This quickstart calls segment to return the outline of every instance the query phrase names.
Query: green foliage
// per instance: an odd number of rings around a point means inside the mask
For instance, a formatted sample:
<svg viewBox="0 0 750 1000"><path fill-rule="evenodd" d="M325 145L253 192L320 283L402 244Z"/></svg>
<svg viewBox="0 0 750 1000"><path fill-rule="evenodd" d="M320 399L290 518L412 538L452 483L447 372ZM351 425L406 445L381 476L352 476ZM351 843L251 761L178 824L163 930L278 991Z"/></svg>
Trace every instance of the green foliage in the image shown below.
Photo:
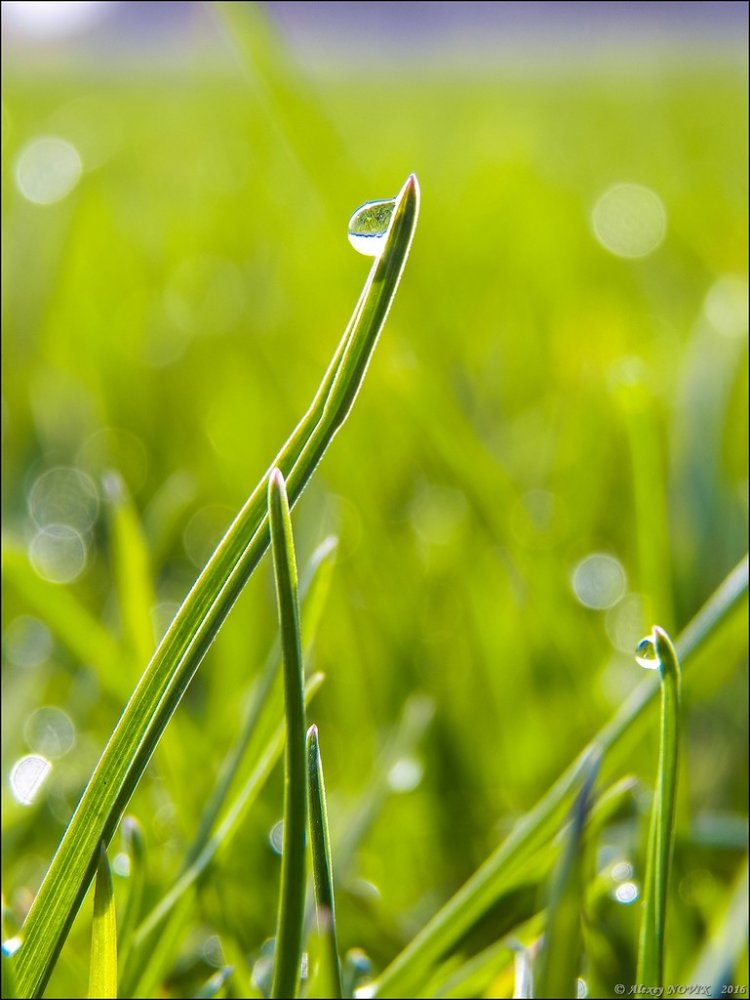
<svg viewBox="0 0 750 1000"><path fill-rule="evenodd" d="M102 842L99 853L95 882L90 971L88 997L92 1000L106 1000L117 997L118 970L116 910L111 873L104 843Z"/></svg>
<svg viewBox="0 0 750 1000"><path fill-rule="evenodd" d="M230 58L157 72L58 66L40 74L7 59L3 114L4 243L4 775L31 753L52 764L31 805L4 791L5 940L38 928L4 965L28 996L43 984L18 962L30 942L50 966L66 932L47 995L85 995L92 906L80 906L102 837L109 842L120 925L120 996L260 995L269 990L280 862L268 838L282 814L283 706L270 565L262 566L238 596L265 543L266 471L333 355L319 394L279 466L287 482L301 567L327 535L339 538L337 563L327 557L300 610L308 705L316 690L315 718L325 736L326 786L344 992L367 983L377 995L508 996L537 972L551 875L565 853L569 813L594 750L602 762L585 834L583 976L593 997L637 980L639 903L625 902L631 883L642 900L657 743L658 677L639 678L632 651L655 620L670 630L684 672L680 770L663 981L732 985L747 975L746 609L747 389L742 285L747 264L744 63L707 56L597 65L416 73L395 63L377 78L341 69L307 78L257 6L225 3L220 10ZM367 266L346 243L346 221L363 200L390 196L413 168L426 196L408 272L346 434L318 465L360 383L399 274L373 274L338 350L334 342ZM69 584L43 577L32 541L43 526L35 503L44 475L62 467L83 473L98 504L91 523L79 528L86 566ZM601 194L624 181L656 191L668 218L664 243L643 258L620 258L597 241L591 216ZM32 205L19 194L14 171L27 141L57 133L79 147L86 168L75 190L57 205ZM114 782L83 842L73 812L157 642L163 683L152 689L150 725L107 752ZM588 607L570 583L587 555L611 555L623 575L610 607ZM259 485L213 586L163 634L254 484ZM46 888L27 914L66 828L69 850L47 878L69 883L60 909ZM143 833L120 847L115 828L127 802ZM336 381L347 348L366 327L348 385ZM307 932L310 959L326 945ZM303 496L300 470L317 471Z"/></svg>

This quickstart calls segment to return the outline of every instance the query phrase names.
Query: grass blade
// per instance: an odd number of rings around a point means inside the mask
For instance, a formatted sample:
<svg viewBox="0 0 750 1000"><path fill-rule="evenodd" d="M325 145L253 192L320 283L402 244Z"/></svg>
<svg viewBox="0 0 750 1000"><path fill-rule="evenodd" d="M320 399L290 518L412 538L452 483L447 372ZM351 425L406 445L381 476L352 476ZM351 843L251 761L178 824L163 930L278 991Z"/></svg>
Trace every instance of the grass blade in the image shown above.
<svg viewBox="0 0 750 1000"><path fill-rule="evenodd" d="M115 906L111 875L104 842L100 846L95 886L90 975L88 997L92 1000L106 1000L117 997L117 932Z"/></svg>
<svg viewBox="0 0 750 1000"><path fill-rule="evenodd" d="M266 507L267 476L264 476L227 532L182 605L141 678L108 743L59 846L27 918L18 957L18 986L22 998L41 994L96 868L96 854L100 841L109 842L167 724L220 627L267 548L270 540ZM411 244L418 214L419 194L415 177L409 177L399 196L381 256L375 260L354 313L311 406L273 463L286 475L290 504L296 502L333 438L344 423L362 383L370 359L397 288Z"/></svg>
<svg viewBox="0 0 750 1000"><path fill-rule="evenodd" d="M126 816L122 823L123 840L129 863L128 894L124 914L120 924L118 940L119 962L121 969L126 969L134 931L140 916L146 879L145 846L141 826L133 816Z"/></svg>
<svg viewBox="0 0 750 1000"><path fill-rule="evenodd" d="M681 679L679 662L671 641L663 630L655 625L651 636L640 643L638 662L647 667L658 666L662 690L659 757L657 779L650 824L637 970L637 982L647 987L663 987L665 925L667 894L673 844L673 833L679 751L679 723Z"/></svg>
<svg viewBox="0 0 750 1000"><path fill-rule="evenodd" d="M228 807L226 813L205 845L199 856L187 867L170 889L144 919L135 932L133 946L145 960L144 966L128 972L128 992L135 996L147 995L155 989L166 962L165 957L172 954L169 946L161 948L164 937L173 937L181 930L181 922L189 911L190 891L206 873L219 850L227 846L241 827L245 817L274 769L284 749L285 727L282 722L268 741L262 755L248 778ZM317 673L311 676L306 684L305 699L307 705L317 693L325 678L323 674ZM150 950L149 937L167 916L171 917L156 937L160 951L157 956Z"/></svg>
<svg viewBox="0 0 750 1000"><path fill-rule="evenodd" d="M304 676L299 615L297 572L288 499L283 476L277 468L270 474L268 500L284 674L286 728L285 777L281 885L277 926L272 997L292 998L297 995L301 963L306 881L306 855L307 783L305 756L305 728Z"/></svg>
<svg viewBox="0 0 750 1000"><path fill-rule="evenodd" d="M430 965L453 946L492 904L503 889L508 867L531 854L545 834L557 821L593 751L604 753L610 750L641 715L658 691L658 682L649 678L641 684L529 813L518 822L510 834L458 892L441 908L372 985L374 997L404 996L422 980ZM675 645L682 664L695 655L748 593L748 560L747 555L726 578L682 632Z"/></svg>
<svg viewBox="0 0 750 1000"><path fill-rule="evenodd" d="M321 973L319 981L322 996L337 1000L343 996L336 930L334 893L329 830L323 773L319 747L317 726L312 725L307 734L308 791L309 797L309 819L313 875L319 935L321 939Z"/></svg>
<svg viewBox="0 0 750 1000"><path fill-rule="evenodd" d="M103 489L111 507L110 522L112 562L126 647L131 651L138 663L147 663L154 650L154 632L150 609L156 605L156 599L153 589L149 553L133 502L119 473L109 472L103 478Z"/></svg>
<svg viewBox="0 0 750 1000"><path fill-rule="evenodd" d="M535 995L541 998L575 998L577 994L577 981L580 968L582 943L581 913L584 890L584 830L590 807L591 793L600 761L595 757L590 760L589 771L572 810L571 821L564 849L553 876L542 947L534 987Z"/></svg>

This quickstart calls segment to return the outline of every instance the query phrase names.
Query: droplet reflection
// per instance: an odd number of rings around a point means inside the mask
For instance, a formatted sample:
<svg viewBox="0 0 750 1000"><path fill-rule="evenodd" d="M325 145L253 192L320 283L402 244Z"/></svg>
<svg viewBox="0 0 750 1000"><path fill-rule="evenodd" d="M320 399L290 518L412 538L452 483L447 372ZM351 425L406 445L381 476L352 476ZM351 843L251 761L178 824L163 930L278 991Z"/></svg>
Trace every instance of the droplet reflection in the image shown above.
<svg viewBox="0 0 750 1000"><path fill-rule="evenodd" d="M626 574L620 562L611 555L600 553L593 553L585 558L575 567L572 577L572 586L578 600L587 607L597 610L605 610L615 605L624 595L626 588Z"/></svg>
<svg viewBox="0 0 750 1000"><path fill-rule="evenodd" d="M48 760L37 754L31 754L17 760L11 769L9 779L11 791L16 801L23 805L30 805L34 802L52 767Z"/></svg>
<svg viewBox="0 0 750 1000"><path fill-rule="evenodd" d="M51 524L40 530L32 539L28 548L29 559L37 573L46 580L55 583L71 583L84 571L87 555L87 548L83 538L75 528L66 524Z"/></svg>
<svg viewBox="0 0 750 1000"><path fill-rule="evenodd" d="M15 177L17 186L21 194L29 201L35 204L44 206L52 204L64 198L77 184L82 172L82 162L79 154L73 145L61 138L52 136L42 136L31 141L22 149L16 162Z"/></svg>
<svg viewBox="0 0 750 1000"><path fill-rule="evenodd" d="M647 187L630 183L621 183L614 185L602 194L594 206L591 218L592 229L599 242L608 250L617 256L628 258L637 258L645 256L654 251L662 242L666 233L667 218L663 203L656 193Z"/></svg>
<svg viewBox="0 0 750 1000"><path fill-rule="evenodd" d="M387 199L368 202L358 208L351 217L348 227L348 238L354 249L365 256L377 256L381 253L392 215L396 205L396 199Z"/></svg>

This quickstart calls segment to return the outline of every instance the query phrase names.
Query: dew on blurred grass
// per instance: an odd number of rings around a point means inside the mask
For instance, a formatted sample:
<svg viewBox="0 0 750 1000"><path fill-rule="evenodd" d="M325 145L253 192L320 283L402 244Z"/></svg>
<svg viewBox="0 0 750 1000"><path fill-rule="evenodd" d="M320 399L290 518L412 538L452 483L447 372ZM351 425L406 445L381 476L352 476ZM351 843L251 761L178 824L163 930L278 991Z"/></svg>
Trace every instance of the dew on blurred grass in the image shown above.
<svg viewBox="0 0 750 1000"><path fill-rule="evenodd" d="M124 878L130 876L130 869L131 865L129 855L125 852L120 852L112 859L112 869L115 874Z"/></svg>
<svg viewBox="0 0 750 1000"><path fill-rule="evenodd" d="M623 596L626 590L626 574L620 562L611 555L600 553L593 553L579 562L572 573L572 584L576 597L586 607L597 610L605 610L614 606Z"/></svg>
<svg viewBox="0 0 750 1000"><path fill-rule="evenodd" d="M421 761L413 757L402 757L394 763L388 774L388 785L393 792L404 793L414 790L421 782L424 771Z"/></svg>
<svg viewBox="0 0 750 1000"><path fill-rule="evenodd" d="M220 939L217 935L213 934L206 938L201 948L201 956L206 963L214 967L221 967L224 963L224 957Z"/></svg>
<svg viewBox="0 0 750 1000"><path fill-rule="evenodd" d="M96 519L99 507L99 500L96 487L92 479L84 473L74 468L59 466L42 473L35 481L28 493L28 509L37 526L43 528L53 524L66 524L81 532L87 531L93 524Z"/></svg>
<svg viewBox="0 0 750 1000"><path fill-rule="evenodd" d="M626 861L620 861L613 865L610 873L613 880L618 883L632 880L634 874L634 870L632 864Z"/></svg>
<svg viewBox="0 0 750 1000"><path fill-rule="evenodd" d="M606 249L617 256L628 258L637 258L645 256L654 251L662 242L666 233L667 217L663 203L655 192L644 186L628 183L614 184L602 194L595 204L591 216L591 224L595 236Z"/></svg>
<svg viewBox="0 0 750 1000"><path fill-rule="evenodd" d="M639 895L638 886L633 882L628 881L620 884L613 891L613 898L618 902L626 905L631 904L637 900Z"/></svg>
<svg viewBox="0 0 750 1000"><path fill-rule="evenodd" d="M707 293L704 304L704 314L715 331L728 338L740 338L748 333L748 279L735 275L725 275L716 280Z"/></svg>
<svg viewBox="0 0 750 1000"><path fill-rule="evenodd" d="M61 138L53 136L42 136L30 141L24 146L16 160L15 171L16 184L20 192L26 199L34 204L45 206L58 202L71 192L78 182L82 172L82 162L79 153L72 144Z"/></svg>
<svg viewBox="0 0 750 1000"><path fill-rule="evenodd" d="M11 791L16 801L23 805L31 805L34 801L47 777L52 766L48 760L38 754L31 754L23 757L15 762L11 769L9 779Z"/></svg>
<svg viewBox="0 0 750 1000"><path fill-rule="evenodd" d="M2 953L7 957L14 955L18 950L22 944L22 940L21 936L17 935L16 936L9 938L2 943Z"/></svg>
<svg viewBox="0 0 750 1000"><path fill-rule="evenodd" d="M631 593L626 595L613 607L608 610L605 619L605 626L607 634L614 648L622 653L631 654L643 633L645 628L644 605L642 597L637 594Z"/></svg>
<svg viewBox="0 0 750 1000"><path fill-rule="evenodd" d="M577 980L576 989L577 996L578 1000L584 1000L588 997L589 993L588 985L584 979L579 977Z"/></svg>
<svg viewBox="0 0 750 1000"><path fill-rule="evenodd" d="M50 524L39 530L29 542L28 553L31 564L40 576L53 583L69 583L75 580L85 569L87 557L87 546L81 534L72 526L65 524Z"/></svg>
<svg viewBox="0 0 750 1000"><path fill-rule="evenodd" d="M8 625L3 634L3 645L6 658L14 666L21 668L35 668L42 664L51 654L53 643L51 633L45 624L38 619L28 615L22 615L13 619Z"/></svg>
<svg viewBox="0 0 750 1000"><path fill-rule="evenodd" d="M284 827L283 820L279 820L270 830L268 839L271 847L277 855L281 855L283 848L283 829Z"/></svg>
<svg viewBox="0 0 750 1000"><path fill-rule="evenodd" d="M24 726L24 737L30 749L50 760L56 760L62 757L72 749L76 741L76 732L74 724L66 712L54 706L44 706L35 710L27 719Z"/></svg>

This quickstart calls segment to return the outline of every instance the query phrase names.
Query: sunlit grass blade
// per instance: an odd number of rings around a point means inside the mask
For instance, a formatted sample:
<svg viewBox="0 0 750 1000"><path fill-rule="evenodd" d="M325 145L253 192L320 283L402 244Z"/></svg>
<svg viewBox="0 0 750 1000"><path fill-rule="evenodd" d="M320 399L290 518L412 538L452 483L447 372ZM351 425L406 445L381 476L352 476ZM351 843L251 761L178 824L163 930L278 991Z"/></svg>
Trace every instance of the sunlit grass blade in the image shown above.
<svg viewBox="0 0 750 1000"><path fill-rule="evenodd" d="M96 854L100 840L108 843L163 732L211 643L270 542L266 506L267 475L263 477L224 537L182 605L139 682L112 735L59 846L27 918L18 957L18 981L21 997L33 996L42 991L95 870ZM375 260L350 323L309 410L273 463L286 476L290 505L297 500L328 447L345 420L356 397L400 279L416 226L419 196L415 177L409 177L399 196L381 256Z"/></svg>
<svg viewBox="0 0 750 1000"><path fill-rule="evenodd" d="M590 762L588 774L574 804L564 849L553 874L541 951L535 967L534 980L534 995L540 998L575 998L577 994L577 981L580 969L582 945L581 921L584 891L584 829L589 813L593 784L597 776L600 760L594 756Z"/></svg>
<svg viewBox="0 0 750 1000"><path fill-rule="evenodd" d="M334 892L329 831L322 764L320 755L317 726L312 725L307 734L308 791L309 797L309 821L313 876L319 936L321 940L320 966L322 971L319 976L320 996L336 999L342 997L341 973L337 942Z"/></svg>
<svg viewBox="0 0 750 1000"><path fill-rule="evenodd" d="M88 995L91 1000L117 998L117 933L115 905L111 874L104 843L100 846L95 885L90 974Z"/></svg>
<svg viewBox="0 0 750 1000"><path fill-rule="evenodd" d="M132 500L120 475L115 472L108 472L103 479L103 488L110 507L111 556L125 643L134 656L137 663L147 663L154 650L154 631L150 611L156 604L148 548Z"/></svg>
<svg viewBox="0 0 750 1000"><path fill-rule="evenodd" d="M120 922L118 938L119 967L122 971L126 968L131 947L133 933L140 917L146 878L145 847L141 826L133 816L126 816L123 820L121 827L125 852L128 859L128 894L123 916Z"/></svg>
<svg viewBox="0 0 750 1000"><path fill-rule="evenodd" d="M448 951L492 904L503 889L508 868L531 854L540 843L551 838L592 752L603 754L611 749L640 716L658 691L658 681L648 678L633 693L529 813L520 820L509 835L466 883L432 918L373 984L374 996L405 996L424 976L431 964ZM748 560L746 556L721 584L682 632L675 645L682 665L695 656L748 593Z"/></svg>
<svg viewBox="0 0 750 1000"><path fill-rule="evenodd" d="M244 819L270 776L284 749L285 727L282 722L269 738L257 763L248 778L230 802L225 812L200 853L141 923L134 934L133 947L141 957L142 961L135 970L128 970L127 992L136 995L149 994L155 986L173 951L172 944L180 931L182 922L189 912L193 888L205 874L219 851L226 849L242 826ZM317 693L325 679L323 674L315 673L307 680L305 691L306 706ZM156 951L149 948L151 936L168 916L168 921L158 934ZM163 946L165 937L168 943Z"/></svg>
<svg viewBox="0 0 750 1000"><path fill-rule="evenodd" d="M307 779L305 753L305 736L304 669L302 657L297 571L289 507L284 479L279 469L273 469L269 479L269 507L273 558L281 639L284 678L286 728L285 776L281 884L274 961L272 997L291 998L297 996L301 965L306 873Z"/></svg>
<svg viewBox="0 0 750 1000"><path fill-rule="evenodd" d="M717 914L709 930L709 935L704 947L687 979L688 984L706 991L703 995L714 997L729 996L732 992L729 988L733 982L733 973L743 953L748 951L748 860L747 855L728 894L727 902Z"/></svg>
<svg viewBox="0 0 750 1000"><path fill-rule="evenodd" d="M642 902L642 919L638 955L637 982L649 988L663 987L665 927L667 896L671 863L679 751L681 670L676 652L668 635L655 625L651 635L640 644L638 660L643 666L658 667L662 690L659 758L648 840L648 852Z"/></svg>
<svg viewBox="0 0 750 1000"><path fill-rule="evenodd" d="M279 672L279 645L276 641L257 680L240 734L225 760L211 795L201 815L200 825L187 852L184 868L188 868L203 851L240 769L252 738L257 728L262 711L268 702L274 682ZM337 539L330 537L317 547L309 561L300 584L301 621L303 656L306 660L315 637L330 586L337 545Z"/></svg>

